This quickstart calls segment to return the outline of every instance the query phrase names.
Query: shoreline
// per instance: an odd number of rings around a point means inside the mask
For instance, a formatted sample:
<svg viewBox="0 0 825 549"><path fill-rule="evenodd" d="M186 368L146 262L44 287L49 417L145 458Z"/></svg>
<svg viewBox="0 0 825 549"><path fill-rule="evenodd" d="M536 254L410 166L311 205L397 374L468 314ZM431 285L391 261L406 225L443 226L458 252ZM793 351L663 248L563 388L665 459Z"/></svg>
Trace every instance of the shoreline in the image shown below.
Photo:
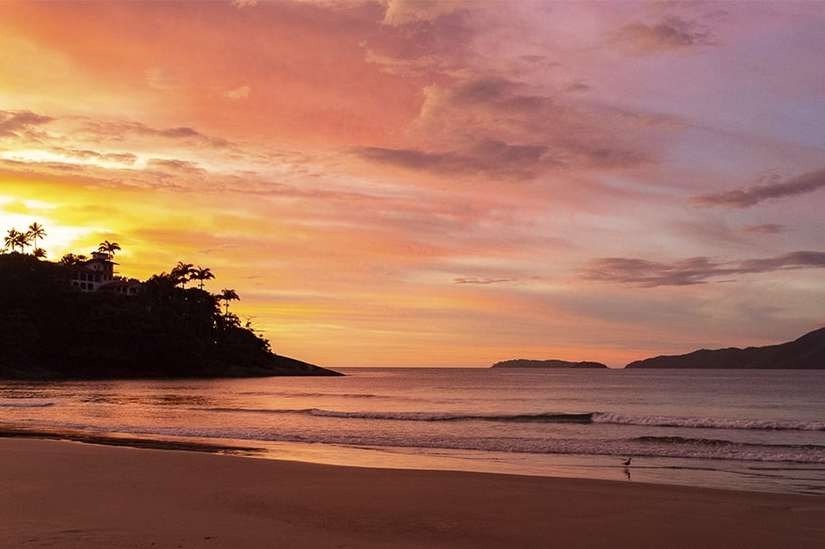
<svg viewBox="0 0 825 549"><path fill-rule="evenodd" d="M63 547L453 547L545 547L550 540L558 547L782 547L821 547L825 541L825 498L611 481L449 471L387 469L326 465L194 452L119 447L26 438L0 438L0 535L10 547L51 543Z"/></svg>
<svg viewBox="0 0 825 549"><path fill-rule="evenodd" d="M431 471L514 476L536 478L592 480L666 487L683 487L745 493L825 497L821 478L805 478L808 471L824 471L821 467L809 468L797 463L733 462L738 468L727 466L727 460L684 459L652 456L638 456L632 467L621 466L613 455L570 454L542 454L502 453L470 450L436 449L434 454L415 452L415 448L384 446L354 446L312 442L245 440L225 438L202 438L194 440L186 437L147 435L136 433L93 433L75 430L43 430L0 425L0 440L38 440L76 443L95 446L213 454L280 462L285 461L339 467L391 470ZM794 471L804 476L794 479L789 476L781 478L764 472L784 471L790 476Z"/></svg>

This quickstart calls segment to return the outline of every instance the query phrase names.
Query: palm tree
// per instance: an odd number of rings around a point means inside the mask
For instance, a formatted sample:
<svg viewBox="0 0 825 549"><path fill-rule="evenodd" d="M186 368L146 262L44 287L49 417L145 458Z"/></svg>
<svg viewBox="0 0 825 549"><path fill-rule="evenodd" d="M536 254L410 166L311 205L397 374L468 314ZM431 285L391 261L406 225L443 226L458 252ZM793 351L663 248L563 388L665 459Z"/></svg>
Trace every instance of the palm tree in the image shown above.
<svg viewBox="0 0 825 549"><path fill-rule="evenodd" d="M102 253L106 253L109 257L109 259L112 259L116 253L122 249L120 245L116 242L112 242L105 240L98 246L98 251Z"/></svg>
<svg viewBox="0 0 825 549"><path fill-rule="evenodd" d="M225 316L228 316L229 312L228 309L230 301L236 300L240 300L240 297L234 289L223 289L220 294L217 295L218 299L224 301L225 309Z"/></svg>
<svg viewBox="0 0 825 549"><path fill-rule="evenodd" d="M171 270L170 275L176 285L181 284L184 289L186 287L186 283L190 280L190 276L194 274L194 265L182 262L178 262L178 264Z"/></svg>
<svg viewBox="0 0 825 549"><path fill-rule="evenodd" d="M76 255L72 253L68 253L63 256L60 260L60 264L71 266L80 264L85 262L88 258L84 255Z"/></svg>
<svg viewBox="0 0 825 549"><path fill-rule="evenodd" d="M34 257L38 259L42 259L46 258L47 254L46 250L42 249L44 248L38 248L36 246L33 252Z"/></svg>
<svg viewBox="0 0 825 549"><path fill-rule="evenodd" d="M31 236L27 233L16 231L15 245L20 247L21 253L25 253L25 248L31 246Z"/></svg>
<svg viewBox="0 0 825 549"><path fill-rule="evenodd" d="M205 281L214 279L215 277L210 268L199 266L191 270L191 279L199 281L199 289L203 290Z"/></svg>
<svg viewBox="0 0 825 549"><path fill-rule="evenodd" d="M36 222L33 222L28 229L28 234L30 238L32 238L35 250L39 249L37 245L37 240L45 238L47 234L43 226Z"/></svg>
<svg viewBox="0 0 825 549"><path fill-rule="evenodd" d="M7 235L4 238L4 244L6 248L10 248L14 252L17 245L17 238L19 233L16 229L12 228L7 231Z"/></svg>

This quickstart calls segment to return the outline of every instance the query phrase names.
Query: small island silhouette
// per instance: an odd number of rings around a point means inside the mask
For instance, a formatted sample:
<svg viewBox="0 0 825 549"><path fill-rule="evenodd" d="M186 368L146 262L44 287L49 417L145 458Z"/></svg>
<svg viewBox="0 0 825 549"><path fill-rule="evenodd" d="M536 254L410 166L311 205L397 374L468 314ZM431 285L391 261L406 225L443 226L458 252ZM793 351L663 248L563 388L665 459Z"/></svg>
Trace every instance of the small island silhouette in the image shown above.
<svg viewBox="0 0 825 549"><path fill-rule="evenodd" d="M199 377L238 377L340 375L336 372L273 353L268 340L257 334L249 323L242 324L238 316L229 310L230 303L240 298L233 288L213 294L204 289L205 282L216 278L211 269L180 262L167 273L156 274L145 281L115 275L114 255L122 249L117 242L104 241L90 256L67 254L58 262L46 261L46 251L37 245L48 235L41 225L34 223L25 232L9 229L0 255L0 379L101 379Z"/></svg>
<svg viewBox="0 0 825 549"><path fill-rule="evenodd" d="M576 362L554 359L540 360L518 359L512 359L498 362L492 365L491 368L514 369L524 368L541 369L577 369L608 368L605 364L597 362L585 361Z"/></svg>

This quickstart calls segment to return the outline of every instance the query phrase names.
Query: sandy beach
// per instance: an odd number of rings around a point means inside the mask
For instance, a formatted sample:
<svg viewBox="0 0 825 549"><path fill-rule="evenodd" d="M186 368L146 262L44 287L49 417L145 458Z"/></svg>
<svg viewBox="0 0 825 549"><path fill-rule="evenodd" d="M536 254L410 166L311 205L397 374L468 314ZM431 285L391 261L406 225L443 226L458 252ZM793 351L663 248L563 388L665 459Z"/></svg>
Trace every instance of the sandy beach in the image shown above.
<svg viewBox="0 0 825 549"><path fill-rule="evenodd" d="M0 439L0 538L4 547L284 547L697 547L800 548L825 546L825 498L725 491L590 480L545 478L451 472L352 468L181 451L112 447L50 440Z"/></svg>

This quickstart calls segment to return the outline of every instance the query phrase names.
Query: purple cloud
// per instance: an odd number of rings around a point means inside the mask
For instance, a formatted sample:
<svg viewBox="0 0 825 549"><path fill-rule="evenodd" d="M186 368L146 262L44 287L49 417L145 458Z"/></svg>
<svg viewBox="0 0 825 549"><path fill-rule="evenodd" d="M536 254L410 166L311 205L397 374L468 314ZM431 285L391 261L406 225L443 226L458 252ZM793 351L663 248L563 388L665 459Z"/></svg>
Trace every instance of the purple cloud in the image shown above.
<svg viewBox="0 0 825 549"><path fill-rule="evenodd" d="M583 272L586 279L631 284L643 287L680 286L702 284L719 277L763 273L784 270L808 268L825 268L825 252L809 251L799 251L773 257L730 262L721 262L705 257L696 257L670 263L658 262L635 258L602 258L592 261Z"/></svg>
<svg viewBox="0 0 825 549"><path fill-rule="evenodd" d="M746 188L718 193L704 195L694 198L694 202L701 205L716 206L723 206L735 208L746 208L770 199L777 199L809 193L825 188L825 169L806 173L789 179L785 181L775 181Z"/></svg>

